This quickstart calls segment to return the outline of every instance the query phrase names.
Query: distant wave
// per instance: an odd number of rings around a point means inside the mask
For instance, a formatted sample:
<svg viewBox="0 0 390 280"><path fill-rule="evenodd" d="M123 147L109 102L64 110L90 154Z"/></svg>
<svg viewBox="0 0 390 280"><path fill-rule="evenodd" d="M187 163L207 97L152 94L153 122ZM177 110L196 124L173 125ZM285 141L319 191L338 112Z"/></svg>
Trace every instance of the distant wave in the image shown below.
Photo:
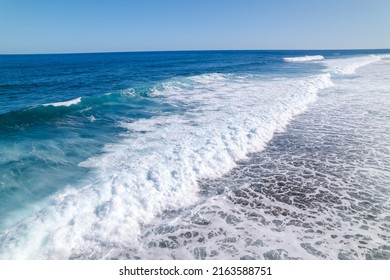
<svg viewBox="0 0 390 280"><path fill-rule="evenodd" d="M5 126L9 127L22 126L28 125L26 126L34 125L39 123L51 121L65 116L70 114L74 114L78 112L84 107L89 104L84 104L84 106L80 106L83 102L81 97L63 102L50 103L44 104L40 104L9 112L0 115L0 128ZM78 105L76 106L70 106L72 105Z"/></svg>
<svg viewBox="0 0 390 280"><path fill-rule="evenodd" d="M41 104L30 106L10 112L0 113L0 129L3 127L10 127L29 126L63 119L69 116L86 118L93 122L94 118L90 115L93 110L98 110L106 108L106 104L110 104L112 106L120 106L122 109L126 107L125 113L146 117L150 115L146 108L149 106L162 106L161 103L157 103L149 99L145 99L145 94L142 92L138 93L135 89L131 88L125 90L93 96L85 96L66 101ZM89 113L84 113L89 110Z"/></svg>
<svg viewBox="0 0 390 280"><path fill-rule="evenodd" d="M43 104L43 106L52 106L57 107L62 106L69 107L69 106L77 104L81 102L81 97L76 98L71 100L61 102L57 102L51 103Z"/></svg>
<svg viewBox="0 0 390 280"><path fill-rule="evenodd" d="M313 56L292 57L289 57L283 58L284 61L289 62L304 62L313 61L322 60L325 58L321 55L315 55Z"/></svg>

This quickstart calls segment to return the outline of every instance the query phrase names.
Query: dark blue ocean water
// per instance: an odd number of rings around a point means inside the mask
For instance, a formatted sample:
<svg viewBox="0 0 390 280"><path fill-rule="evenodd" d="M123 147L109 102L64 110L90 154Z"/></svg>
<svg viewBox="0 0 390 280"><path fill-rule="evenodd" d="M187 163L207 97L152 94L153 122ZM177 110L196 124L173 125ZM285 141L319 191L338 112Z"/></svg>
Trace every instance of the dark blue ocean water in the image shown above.
<svg viewBox="0 0 390 280"><path fill-rule="evenodd" d="M150 247L143 236L146 225L159 224L162 213L186 209L214 199L201 188L203 180L214 180L222 178L249 154L264 151L276 132L280 132L300 114L312 106L321 94L360 77L357 71L360 67L381 62L388 63L388 50L366 50L362 51L217 51L31 55L0 55L0 257L5 258L133 258L170 258L167 254ZM170 250L183 258L199 257L199 249L176 246ZM318 257L337 258L329 253L305 255L298 252L294 257L303 258ZM241 258L218 248L220 258ZM264 258L273 249L271 245L264 254L258 254L256 258ZM219 257L206 248L206 257ZM223 193L228 189L221 184L217 193ZM237 250L243 250L244 245L239 245ZM376 114L387 114L379 110ZM363 254L354 257L363 258Z"/></svg>

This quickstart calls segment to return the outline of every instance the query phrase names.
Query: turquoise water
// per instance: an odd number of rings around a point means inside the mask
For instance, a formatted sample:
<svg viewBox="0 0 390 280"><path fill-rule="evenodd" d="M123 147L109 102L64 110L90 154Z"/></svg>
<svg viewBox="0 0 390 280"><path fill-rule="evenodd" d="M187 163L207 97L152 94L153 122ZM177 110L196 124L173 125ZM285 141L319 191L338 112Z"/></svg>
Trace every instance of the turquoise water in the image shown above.
<svg viewBox="0 0 390 280"><path fill-rule="evenodd" d="M259 168L251 175L231 175L240 165L245 170L251 166L246 160L267 155L277 137L293 137L289 129L300 120L315 120L324 130L334 125L334 129L320 135L319 139L330 137L349 119L359 116L362 108L368 108L377 117L371 126L363 121L343 134L344 148L331 159L341 166L347 166L352 173L367 172L364 180L357 175L350 180L351 184L340 182L347 176L343 173L336 175L326 168L319 173L336 177L331 179L349 195L338 194L343 205L360 194L348 193L348 188L361 188L364 193L374 186L379 190L372 193L380 202L383 195L388 195L386 184L389 180L388 152L386 144L390 142L384 127L389 118L386 105L389 100L389 51L237 51L128 53L0 56L0 256L5 259L36 258L50 259L89 258L239 258L247 256L255 258L342 258L388 258L385 239L369 236L363 249L351 244L341 250L336 243L319 249L309 242L316 238L287 227L277 229L291 241L304 239L297 248L270 238L275 235L270 224L289 223L278 218L254 227L253 232L264 231L263 246L246 247L243 236L256 240L252 233L231 225L250 223L249 216L234 214L246 212L221 203L231 196L229 192L240 190L246 193L254 181L258 183L271 174L277 175L283 165L278 154L270 155L269 164L274 165L267 174L267 165ZM342 154L343 150L362 150L363 137L349 142L360 129L363 133L379 135L372 146L378 154L373 163L365 159L360 161ZM211 219L204 225L194 222L201 215L187 212L214 204L217 197L224 217L230 217L227 223ZM285 205L291 214L303 204L275 198L278 185L266 184L260 188L276 191L265 206L253 206L257 215L265 216L264 209ZM388 226L388 205L384 201L375 212L378 217L370 230L377 237L385 234L379 230ZM225 237L236 231L240 237L230 237L233 242L210 238L198 243L199 235L208 236L210 232L202 232L202 227L226 230ZM287 178L291 178L290 191L308 181L304 174L294 181L296 169L283 167ZM285 153L291 155L298 152L300 143L322 143L318 139L309 137L296 142L297 147ZM339 205L320 200L319 205L331 210L323 214L329 218ZM343 101L337 121L324 122ZM319 120L309 114L324 102L326 110L318 111ZM300 136L311 126L302 121ZM329 225L329 236L342 235ZM176 241L189 232L192 236L185 242ZM321 192L321 183L315 182L313 192ZM289 141L275 149L282 152L288 145ZM317 157L326 159L329 152L325 150ZM316 240L323 244L335 238ZM236 243L230 252L227 248L229 243ZM350 228L341 219L341 227ZM313 157L313 150L303 158ZM345 92L351 95L346 101Z"/></svg>

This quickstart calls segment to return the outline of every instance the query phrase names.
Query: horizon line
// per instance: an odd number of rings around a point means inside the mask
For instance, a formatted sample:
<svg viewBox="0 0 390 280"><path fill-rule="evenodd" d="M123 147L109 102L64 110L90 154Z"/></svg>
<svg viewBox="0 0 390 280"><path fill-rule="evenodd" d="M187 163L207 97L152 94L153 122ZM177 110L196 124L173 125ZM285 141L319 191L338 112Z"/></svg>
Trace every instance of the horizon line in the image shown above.
<svg viewBox="0 0 390 280"><path fill-rule="evenodd" d="M357 51L380 50L385 50L390 51L390 48L332 48L316 49L318 48L312 49L281 49L278 48L274 49L203 49L173 50L135 50L113 51L98 51L76 52L53 52L43 53L45 52L39 53L0 53L0 56L13 55L60 55L83 54L96 54L129 53L146 53L169 52L220 52L227 51L225 52L234 51Z"/></svg>

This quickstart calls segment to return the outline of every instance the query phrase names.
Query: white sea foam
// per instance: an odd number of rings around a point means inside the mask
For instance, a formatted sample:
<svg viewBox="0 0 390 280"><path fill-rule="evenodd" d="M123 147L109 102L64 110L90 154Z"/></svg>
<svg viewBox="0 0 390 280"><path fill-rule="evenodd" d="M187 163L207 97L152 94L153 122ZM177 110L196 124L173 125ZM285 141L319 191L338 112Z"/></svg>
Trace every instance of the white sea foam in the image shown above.
<svg viewBox="0 0 390 280"><path fill-rule="evenodd" d="M324 60L324 57L321 55L306 56L308 55L300 57L289 57L283 58L284 61L289 62L306 62L313 61Z"/></svg>
<svg viewBox="0 0 390 280"><path fill-rule="evenodd" d="M362 67L371 63L376 62L382 59L382 56L376 55L368 55L370 56L365 56L349 58L335 59L329 59L324 62L327 67L328 65L328 69L325 71L329 71L333 74L346 75L350 75L355 73L358 68Z"/></svg>
<svg viewBox="0 0 390 280"><path fill-rule="evenodd" d="M188 110L182 114L163 116L140 120L133 123L123 123L119 124L128 130L122 142L105 146L104 154L80 164L93 169L90 181L85 183L83 187L71 186L64 192L57 195L55 205L48 207L22 222L23 229L19 226L10 229L1 236L1 258L104 258L112 251L136 246L141 224L147 223L164 210L189 205L197 200L198 180L202 178L215 178L225 173L235 166L236 161L244 158L249 153L261 150L272 137L274 132L284 128L294 115L303 112L308 104L316 99L317 91L332 85L330 75L326 74L304 78L283 78L271 80L262 80L253 76L233 76L217 74L208 74L169 81L151 93L162 98L173 105L177 104Z"/></svg>
<svg viewBox="0 0 390 280"><path fill-rule="evenodd" d="M77 104L81 102L81 97L79 97L71 100L60 102L51 103L43 104L43 106L52 106L57 107L62 106L69 107L69 106Z"/></svg>
<svg viewBox="0 0 390 280"><path fill-rule="evenodd" d="M314 104L306 115L294 121L287 135L279 135L268 151L256 155L219 180L203 182L202 190L210 191L208 198L180 212L165 214L164 219L156 218L142 232L145 250L138 253L137 257L148 259L193 259L236 259L241 258L264 259L292 258L315 259L388 259L389 254L387 233L389 201L390 171L386 166L390 166L389 120L388 109L389 105L390 66L389 61L384 60L362 69L358 76L351 79L347 76L337 79L333 88L324 91L323 98ZM166 241L166 249L158 245Z"/></svg>

